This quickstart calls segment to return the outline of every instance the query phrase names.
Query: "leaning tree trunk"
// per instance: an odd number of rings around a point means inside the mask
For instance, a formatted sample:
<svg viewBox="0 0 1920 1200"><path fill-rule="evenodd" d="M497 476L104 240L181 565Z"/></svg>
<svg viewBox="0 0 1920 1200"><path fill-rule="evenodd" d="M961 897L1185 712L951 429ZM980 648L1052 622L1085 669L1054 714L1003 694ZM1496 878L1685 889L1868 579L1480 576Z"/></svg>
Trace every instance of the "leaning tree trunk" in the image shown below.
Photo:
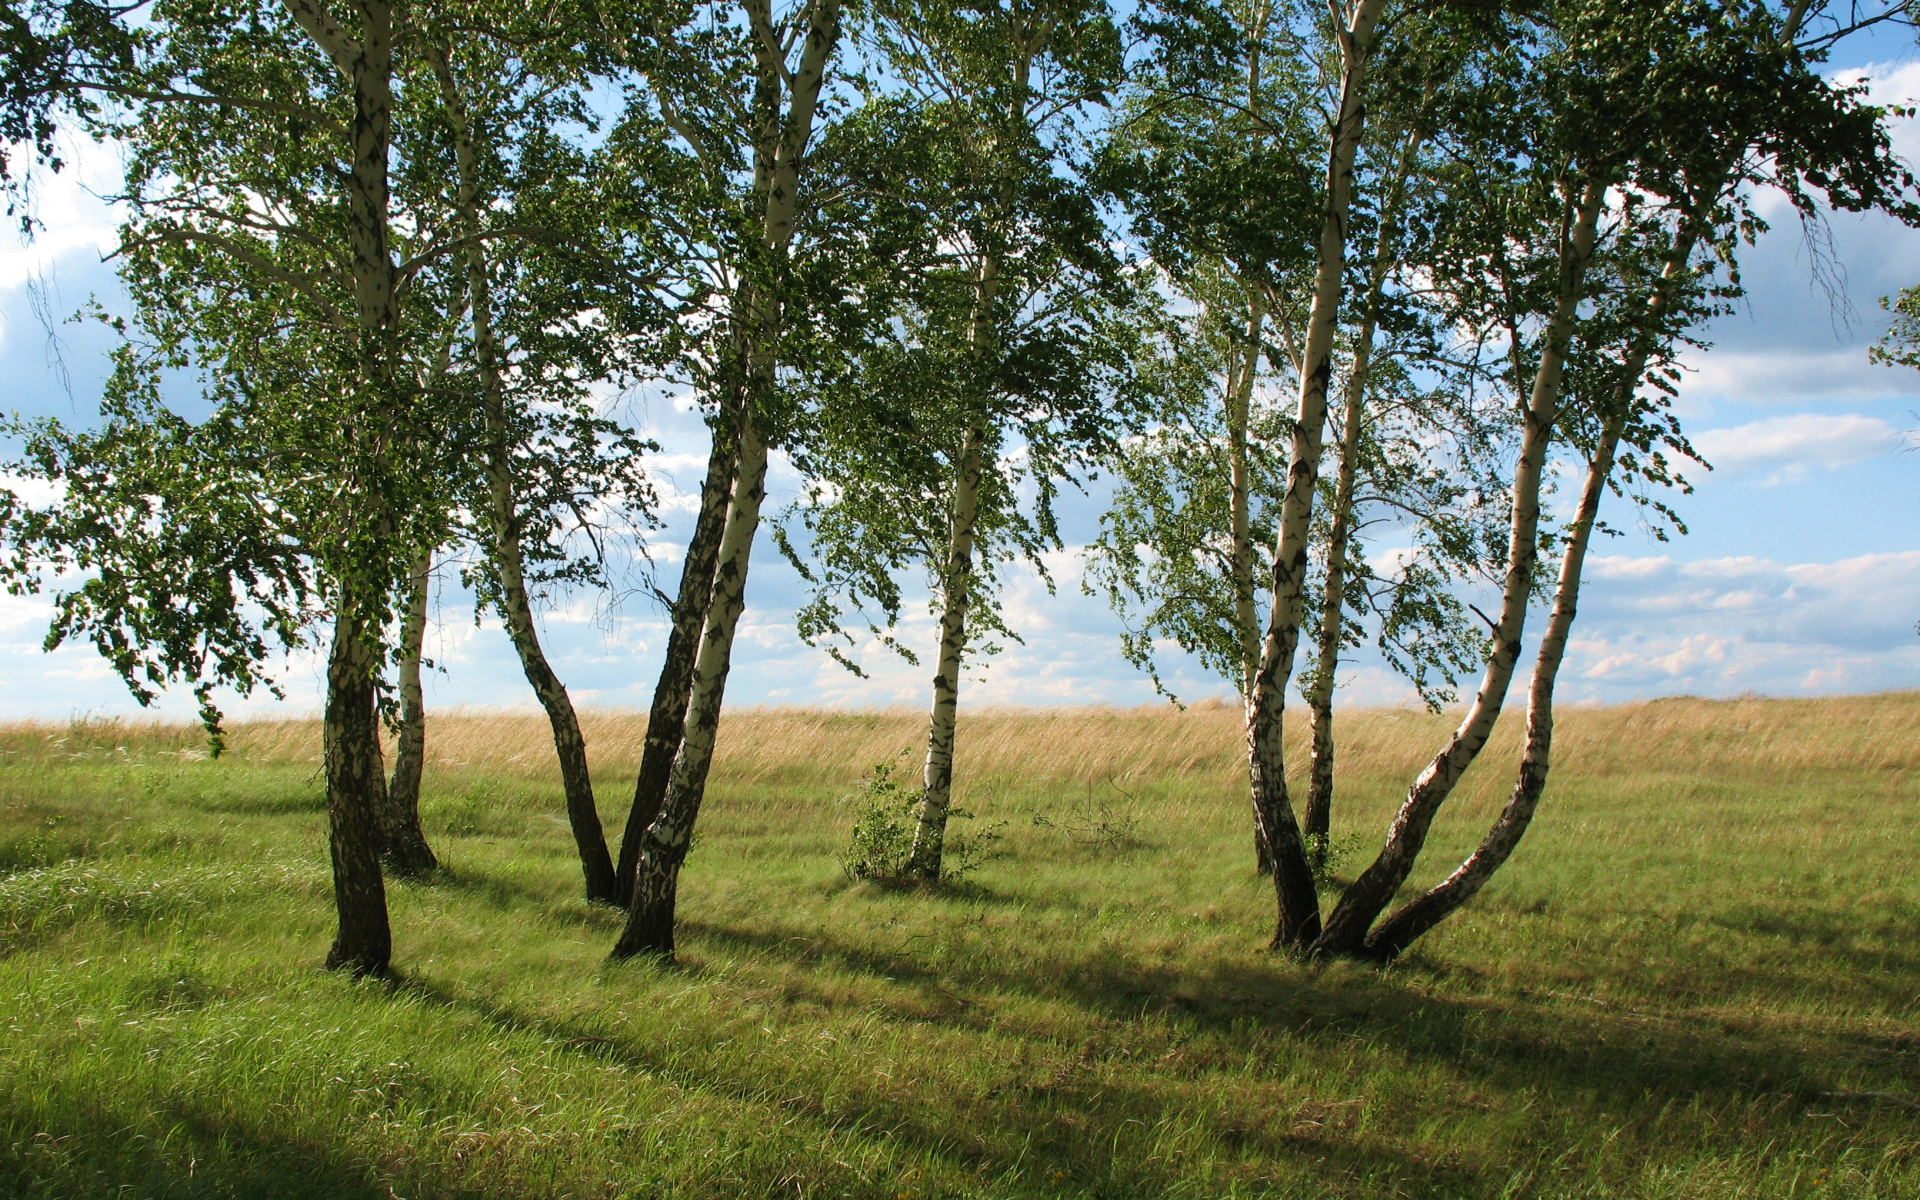
<svg viewBox="0 0 1920 1200"><path fill-rule="evenodd" d="M764 496L767 450L748 412L740 420L737 482L721 542L712 603L700 644L685 731L659 815L645 831L627 923L612 955L617 959L645 953L670 958L674 955L678 875L690 846L709 773L737 624L743 609L749 561Z"/></svg>
<svg viewBox="0 0 1920 1200"><path fill-rule="evenodd" d="M545 656L538 638L525 585L518 532L518 520L500 453L489 466L493 511L495 566L499 576L500 606L508 631L527 678L549 719L561 774L568 817L584 875L586 897L590 902L613 903L617 897L613 864L595 803L584 738L568 693Z"/></svg>
<svg viewBox="0 0 1920 1200"><path fill-rule="evenodd" d="M1634 346L1620 376L1621 383L1588 471L1556 588L1553 607L1530 688L1527 741L1515 786L1506 807L1473 855L1440 884L1382 921L1365 939L1365 954L1382 959L1397 956L1428 930L1468 901L1508 858L1530 824L1550 771L1553 690L1576 609L1584 558L1618 446L1662 324L1689 269L1703 221L1725 187L1732 170L1731 161L1681 220L1679 233L1634 334ZM1790 45L1810 8L1806 0L1797 0L1789 6L1776 37L1779 45Z"/></svg>
<svg viewBox="0 0 1920 1200"><path fill-rule="evenodd" d="M1301 391L1291 439L1287 488L1281 507L1279 541L1273 562L1271 604L1258 667L1245 701L1250 790L1256 822L1271 852L1278 913L1273 945L1277 949L1309 945L1321 930L1318 897L1304 843L1287 791L1282 743L1285 693L1298 643L1302 592L1308 563L1308 538L1326 421L1333 341L1339 322L1354 166L1365 128L1365 68L1376 26L1386 0L1357 0L1349 27L1340 30L1342 73L1340 97L1329 150L1326 199L1313 294L1301 356Z"/></svg>
<svg viewBox="0 0 1920 1200"><path fill-rule="evenodd" d="M1416 780L1389 829L1385 845L1369 868L1345 891L1311 950L1317 956L1364 956L1368 929L1393 898L1415 863L1435 814L1487 741L1500 712L1517 663L1536 563L1541 484L1559 407L1563 367L1594 246L1606 185L1597 179L1586 185L1561 254L1561 279L1526 410L1520 454L1515 467L1508 558L1501 609L1480 688L1459 728Z"/></svg>
<svg viewBox="0 0 1920 1200"><path fill-rule="evenodd" d="M486 435L487 526L502 616L526 676L549 719L562 778L568 816L583 871L587 900L612 904L616 899L615 873L594 798L585 743L570 697L545 655L537 634L526 584L521 536L523 523L516 494L510 429L495 330L491 321L491 282L481 235L481 203L470 123L443 47L429 47L450 119L459 176L458 194L468 286L468 299Z"/></svg>
<svg viewBox="0 0 1920 1200"><path fill-rule="evenodd" d="M1379 959L1392 959L1473 897L1510 856L1528 828L1546 784L1550 766L1554 689L1575 615L1585 557L1618 448L1657 336L1689 268L1707 206L1704 202L1683 217L1681 228L1635 333L1633 343L1585 479L1556 585L1553 605L1530 686L1526 745L1513 791L1504 810L1474 853L1444 881L1386 918L1366 937L1366 953ZM1790 38L1798 18L1789 21L1784 36Z"/></svg>
<svg viewBox="0 0 1920 1200"><path fill-rule="evenodd" d="M1317 869L1324 865L1330 833L1335 767L1332 713L1344 624L1343 619L1348 550L1359 464L1359 451L1381 298L1393 263L1400 199L1421 140L1418 134L1409 133L1381 221L1361 324L1356 335L1344 402L1338 460L1313 677L1309 693L1311 755L1304 831L1309 843L1310 860Z"/></svg>
<svg viewBox="0 0 1920 1200"><path fill-rule="evenodd" d="M735 476L703 631L701 635L683 733L660 810L642 837L626 926L612 953L618 959L646 953L672 958L679 871L691 842L709 773L736 628L744 606L749 560L764 497L768 450L756 421L756 399L772 394L776 381L778 336L784 316L783 297L763 284L749 284L738 294L734 316L742 332L745 389L736 421ZM839 38L840 0L821 0L811 13L797 71L788 71L766 0L751 0L746 9L754 37L758 85L764 94L776 97L784 84L790 100L784 121L765 125L773 139L754 144L755 191L765 202L762 247L775 277L792 241L801 172L828 63Z"/></svg>
<svg viewBox="0 0 1920 1200"><path fill-rule="evenodd" d="M645 832L659 814L668 788L673 761L683 738L701 634L712 599L715 569L738 461L732 425L739 405L725 405L713 425L712 446L695 527L688 545L664 658L650 710L634 797L626 822L616 872L615 903L624 908L630 906Z"/></svg>
<svg viewBox="0 0 1920 1200"><path fill-rule="evenodd" d="M421 671L432 556L430 551L423 553L414 565L401 630L401 653L398 666L401 709L394 765L384 810L384 855L387 865L399 875L422 875L439 866L420 825L419 804L425 745L425 723Z"/></svg>
<svg viewBox="0 0 1920 1200"><path fill-rule="evenodd" d="M386 802L375 696L374 654L363 638L364 626L355 614L352 595L341 595L328 661L328 690L323 719L323 744L329 819L329 841L338 923L337 935L325 961L328 969L345 968L362 975L385 975L391 959L391 937L380 860L380 814Z"/></svg>
<svg viewBox="0 0 1920 1200"><path fill-rule="evenodd" d="M1365 940L1366 955L1391 960L1454 911L1469 901L1507 860L1529 826L1545 786L1550 768L1554 688L1576 612L1585 554L1611 471L1627 410L1624 405L1610 415L1588 470L1558 575L1552 609L1538 652L1530 686L1525 748L1515 784L1503 812L1473 854L1442 882L1382 921Z"/></svg>

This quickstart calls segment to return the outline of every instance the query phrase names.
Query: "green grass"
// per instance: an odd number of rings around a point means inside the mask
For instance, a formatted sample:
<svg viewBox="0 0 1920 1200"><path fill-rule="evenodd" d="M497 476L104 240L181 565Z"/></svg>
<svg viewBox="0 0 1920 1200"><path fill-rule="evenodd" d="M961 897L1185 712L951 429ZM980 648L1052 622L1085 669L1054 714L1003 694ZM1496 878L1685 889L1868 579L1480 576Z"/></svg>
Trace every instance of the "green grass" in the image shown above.
<svg viewBox="0 0 1920 1200"><path fill-rule="evenodd" d="M199 762L190 731L100 725L0 730L0 1194L28 1196L757 1196L1819 1197L1920 1197L1920 1111L1860 1094L1920 1097L1919 747L1811 753L1836 736L1916 727L1920 697L1796 705L1676 706L1566 714L1567 755L1532 834L1493 888L1393 969L1302 966L1264 954L1272 895L1251 873L1243 794L1232 787L1232 720L1218 720L1223 764L1111 781L1036 771L976 775L965 806L1006 822L1008 856L940 895L847 884L838 867L860 773L822 748L816 768L720 770L683 884L679 965L606 963L620 915L583 905L558 789L542 759L432 768L423 812L448 871L432 882L391 887L398 981L358 983L317 969L332 929L321 785L309 754L256 752ZM1400 750L1355 754L1336 829L1373 838L1437 721L1389 716ZM1450 867L1497 802L1512 762L1510 728L1434 838L1425 877ZM600 780L609 826L630 779L614 760ZM1155 716L1128 735L1109 714L1087 717L1088 737L1153 736ZM812 719L824 746L872 718ZM1625 737L1657 718L1663 742ZM1046 759L1040 743L995 752Z"/></svg>

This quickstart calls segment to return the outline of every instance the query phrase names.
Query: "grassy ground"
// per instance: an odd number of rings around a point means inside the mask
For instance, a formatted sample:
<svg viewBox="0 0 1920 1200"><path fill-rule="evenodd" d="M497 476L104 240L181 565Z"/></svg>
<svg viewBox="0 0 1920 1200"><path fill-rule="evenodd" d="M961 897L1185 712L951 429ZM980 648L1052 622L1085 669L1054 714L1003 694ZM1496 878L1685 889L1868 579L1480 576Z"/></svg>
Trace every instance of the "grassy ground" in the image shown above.
<svg viewBox="0 0 1920 1200"><path fill-rule="evenodd" d="M753 713L732 717L683 893L679 965L606 964L619 915L585 906L538 721L473 715L437 721L424 812L447 872L391 891L399 982L359 984L318 970L331 925L315 728L305 723L243 725L227 759L203 762L191 730L108 724L0 727L0 1194L38 1196L681 1196L1920 1197L1920 1084L1920 694L1814 702L1669 702L1565 714L1558 770L1533 833L1489 892L1392 970L1301 967L1263 954L1273 899L1253 874L1232 711L974 715L962 723L963 806L1005 826L1007 856L941 895L849 886L836 864L863 772L916 741L916 716ZM1347 714L1338 833L1377 832L1444 720L1387 712ZM1503 798L1518 731L1508 725L1436 831L1427 877L1449 868ZM609 825L618 827L642 722L607 715L588 722Z"/></svg>

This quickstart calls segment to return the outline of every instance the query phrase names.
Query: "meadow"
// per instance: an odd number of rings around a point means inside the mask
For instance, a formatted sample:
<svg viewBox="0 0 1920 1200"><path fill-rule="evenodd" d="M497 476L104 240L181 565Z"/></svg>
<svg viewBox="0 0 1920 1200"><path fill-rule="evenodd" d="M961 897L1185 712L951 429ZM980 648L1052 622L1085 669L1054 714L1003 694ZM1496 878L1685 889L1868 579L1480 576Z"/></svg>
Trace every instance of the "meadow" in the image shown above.
<svg viewBox="0 0 1920 1200"><path fill-rule="evenodd" d="M919 714L741 711L726 719L702 828L682 885L679 962L609 964L622 914L585 905L542 720L482 713L431 716L424 819L447 869L427 882L391 885L397 979L357 982L318 969L333 927L315 723L240 723L217 761L191 727L101 721L0 726L0 1195L39 1197L1376 1197L1887 1198L1920 1197L1920 693L1807 701L1669 701L1563 713L1554 779L1529 838L1489 890L1392 968L1302 965L1264 953L1274 900L1253 869L1237 711L1227 708L974 712L962 716L958 800L1001 853L936 893L850 883L838 862L868 774L923 736ZM1336 844L1369 847L1448 718L1406 711L1343 712ZM1517 757L1519 721L1511 715L1439 823L1416 886L1449 870L1499 807ZM645 719L601 713L586 720L604 820L618 833Z"/></svg>

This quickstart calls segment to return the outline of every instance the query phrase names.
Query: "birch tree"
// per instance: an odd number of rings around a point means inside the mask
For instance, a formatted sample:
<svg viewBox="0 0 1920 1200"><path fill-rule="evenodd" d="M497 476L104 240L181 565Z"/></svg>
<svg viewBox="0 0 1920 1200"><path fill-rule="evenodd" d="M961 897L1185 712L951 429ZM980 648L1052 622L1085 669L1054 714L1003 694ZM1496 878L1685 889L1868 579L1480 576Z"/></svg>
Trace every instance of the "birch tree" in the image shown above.
<svg viewBox="0 0 1920 1200"><path fill-rule="evenodd" d="M697 639L697 650L683 643L679 653L692 656L684 703L660 693L678 685L680 667L671 644L654 707L684 712L684 723L660 800L638 790L627 828L637 847L628 922L612 953L672 955L678 879L702 804L765 486L770 437L780 433L779 377L783 334L806 314L792 266L796 224L802 209L808 154L841 35L839 0L810 0L777 18L767 0L746 0L738 14L717 12L703 39L679 47L686 57L657 60L648 79L646 119L657 118L698 157L712 197L727 200L711 242L717 295L726 301L707 331L713 364L706 377L717 390L716 446L703 494L703 520L725 500L724 520L703 535L712 542L712 581L703 583L696 573L704 568L690 546L674 623ZM735 93L734 79L712 67L748 63L746 96ZM649 780L643 757L641 783Z"/></svg>
<svg viewBox="0 0 1920 1200"><path fill-rule="evenodd" d="M343 13L292 0L285 6L161 6L133 34L138 53L95 64L72 86L100 100L84 114L127 149L128 221L120 255L134 310L98 434L40 426L33 449L41 474L68 484L63 502L16 525L47 561L96 575L60 601L54 636L87 635L114 654L129 680L256 681L268 634L294 645L314 620L330 623L325 749L339 932L328 963L367 973L384 973L391 953L380 861L389 810L375 702L395 623L394 597L416 592L417 561L448 538L468 422L461 389L446 376L447 329L467 312L454 262L463 234L406 182L437 89L416 56L431 12L364 2ZM188 424L166 409L164 370L192 369L213 416Z"/></svg>
<svg viewBox="0 0 1920 1200"><path fill-rule="evenodd" d="M647 523L653 499L641 457L651 446L599 412L590 386L618 380L649 354L645 325L615 325L609 314L641 311L620 285L644 270L644 242L619 247L595 207L602 190L590 157L552 133L563 124L591 124L583 99L589 76L582 53L554 38L536 60L517 49L528 37L461 41L435 29L421 38L422 90L437 100L437 154L420 154L414 169L424 190L435 183L457 243L458 307L465 321L463 366L469 375L480 469L470 494L474 539L483 553L470 576L483 600L499 611L527 679L548 717L588 901L617 901L615 871L595 801L584 738L570 696L542 646L534 611L542 590L569 585L604 585L606 546L598 535ZM570 534L587 542L586 555L570 552Z"/></svg>
<svg viewBox="0 0 1920 1200"><path fill-rule="evenodd" d="M194 362L218 401L234 401L234 417L177 438L261 511L253 523L273 538L281 564L291 542L309 562L332 627L328 657L325 754L338 932L327 963L367 973L385 972L391 945L379 859L384 787L374 704L381 638L393 596L432 523L413 469L427 431L424 411L404 377L409 332L400 318L404 262L396 254L390 194L396 25L393 7L368 0L343 17L303 0L230 12L185 4L156 10L138 55L104 66L82 84L123 104L103 130L129 146L128 190L134 216L122 239L130 290L162 360ZM65 610L109 640L135 645L144 633L126 611L149 600L180 607L169 583L135 576L103 608ZM138 497L112 513L67 513L68 531L100 537L83 555L93 562L145 559L145 550L110 547L143 537L127 520L141 502ZM121 414L165 424L131 355L123 360ZM94 443L47 428L52 470L67 470L88 458ZM182 498L177 488L154 488L149 505ZM250 573L251 565L229 559L214 569ZM137 423L115 431L137 441Z"/></svg>
<svg viewBox="0 0 1920 1200"><path fill-rule="evenodd" d="M1289 434L1280 393L1290 385L1297 400L1302 336L1322 203L1310 177L1315 133L1305 118L1319 68L1299 50L1302 31L1281 8L1257 5L1217 13L1215 23L1255 21L1209 37L1241 48L1239 58L1196 55L1185 43L1207 29L1157 27L1162 49L1111 149L1109 176L1123 190L1136 233L1191 313L1175 318L1176 336L1162 343L1157 427L1115 458L1119 488L1089 557L1089 579L1130 623L1122 645L1131 660L1153 673L1154 643L1164 636L1234 683L1244 703L1252 701L1266 612L1254 580L1270 567L1288 467L1273 448ZM1454 513L1485 451L1484 421L1443 387L1417 386L1402 356L1419 352L1425 375L1453 373L1435 354L1403 286L1388 295L1389 274L1413 269L1397 234L1398 210L1421 140L1404 134L1355 159L1357 237L1374 236L1360 280L1362 301L1347 330L1344 435L1329 493L1332 520L1310 525L1320 602L1319 661L1302 683L1315 712L1315 788L1309 804L1309 845L1324 846L1331 785L1331 698L1339 648L1353 640L1355 618L1377 615L1382 648L1432 702L1443 698L1461 657L1461 611L1446 582L1472 554L1465 513ZM1398 564L1392 578L1373 575L1353 538L1356 499L1363 518L1371 506L1414 519L1418 552ZM1380 353L1391 390L1370 386L1374 336L1384 314L1396 341ZM1412 102L1386 118L1402 126L1428 118ZM1262 872L1271 865L1256 821L1256 851Z"/></svg>
<svg viewBox="0 0 1920 1200"><path fill-rule="evenodd" d="M903 85L902 122L876 127L876 138L909 137L861 186L883 191L924 225L898 285L903 304L867 325L868 338L822 386L832 399L804 456L817 481L795 512L809 546L789 556L816 586L800 625L807 640L847 638L846 610L877 602L867 630L918 663L893 633L901 604L895 572L924 569L938 625L922 785L906 874L929 882L940 879L951 800L961 678L969 650L1015 634L996 604L1000 568L1023 557L1046 577L1042 552L1058 545L1051 501L1060 483L1106 435L1124 332L1115 312L1126 305L1129 284L1103 244L1104 230L1089 190L1074 179L1080 120L1118 82L1119 34L1105 5L1073 2L951 8L914 3L876 7L875 48Z"/></svg>
<svg viewBox="0 0 1920 1200"><path fill-rule="evenodd" d="M1836 87L1809 68L1837 36L1857 31L1862 14L1797 1L1778 13L1761 4L1681 10L1693 54L1669 54L1676 71L1661 138L1648 144L1633 173L1637 193L1625 196L1618 218L1626 270L1615 269L1615 286L1587 319L1587 337L1597 351L1575 367L1573 393L1586 393L1563 417L1570 441L1581 450L1581 487L1566 526L1552 602L1530 682L1525 744L1509 800L1475 851L1443 880L1385 917L1365 936L1364 954L1392 958L1476 895L1511 855L1537 811L1550 771L1555 685L1577 610L1583 564L1605 492L1614 490L1676 522L1675 514L1643 489L1683 485L1668 460L1694 457L1667 402L1679 379L1674 354L1694 337L1689 331L1738 296L1737 247L1765 227L1747 203L1748 188L1768 185L1786 196L1804 219L1816 219L1822 205L1853 211L1879 207L1912 224L1920 213L1914 202L1915 180L1890 150L1885 111L1862 104L1862 89Z"/></svg>

